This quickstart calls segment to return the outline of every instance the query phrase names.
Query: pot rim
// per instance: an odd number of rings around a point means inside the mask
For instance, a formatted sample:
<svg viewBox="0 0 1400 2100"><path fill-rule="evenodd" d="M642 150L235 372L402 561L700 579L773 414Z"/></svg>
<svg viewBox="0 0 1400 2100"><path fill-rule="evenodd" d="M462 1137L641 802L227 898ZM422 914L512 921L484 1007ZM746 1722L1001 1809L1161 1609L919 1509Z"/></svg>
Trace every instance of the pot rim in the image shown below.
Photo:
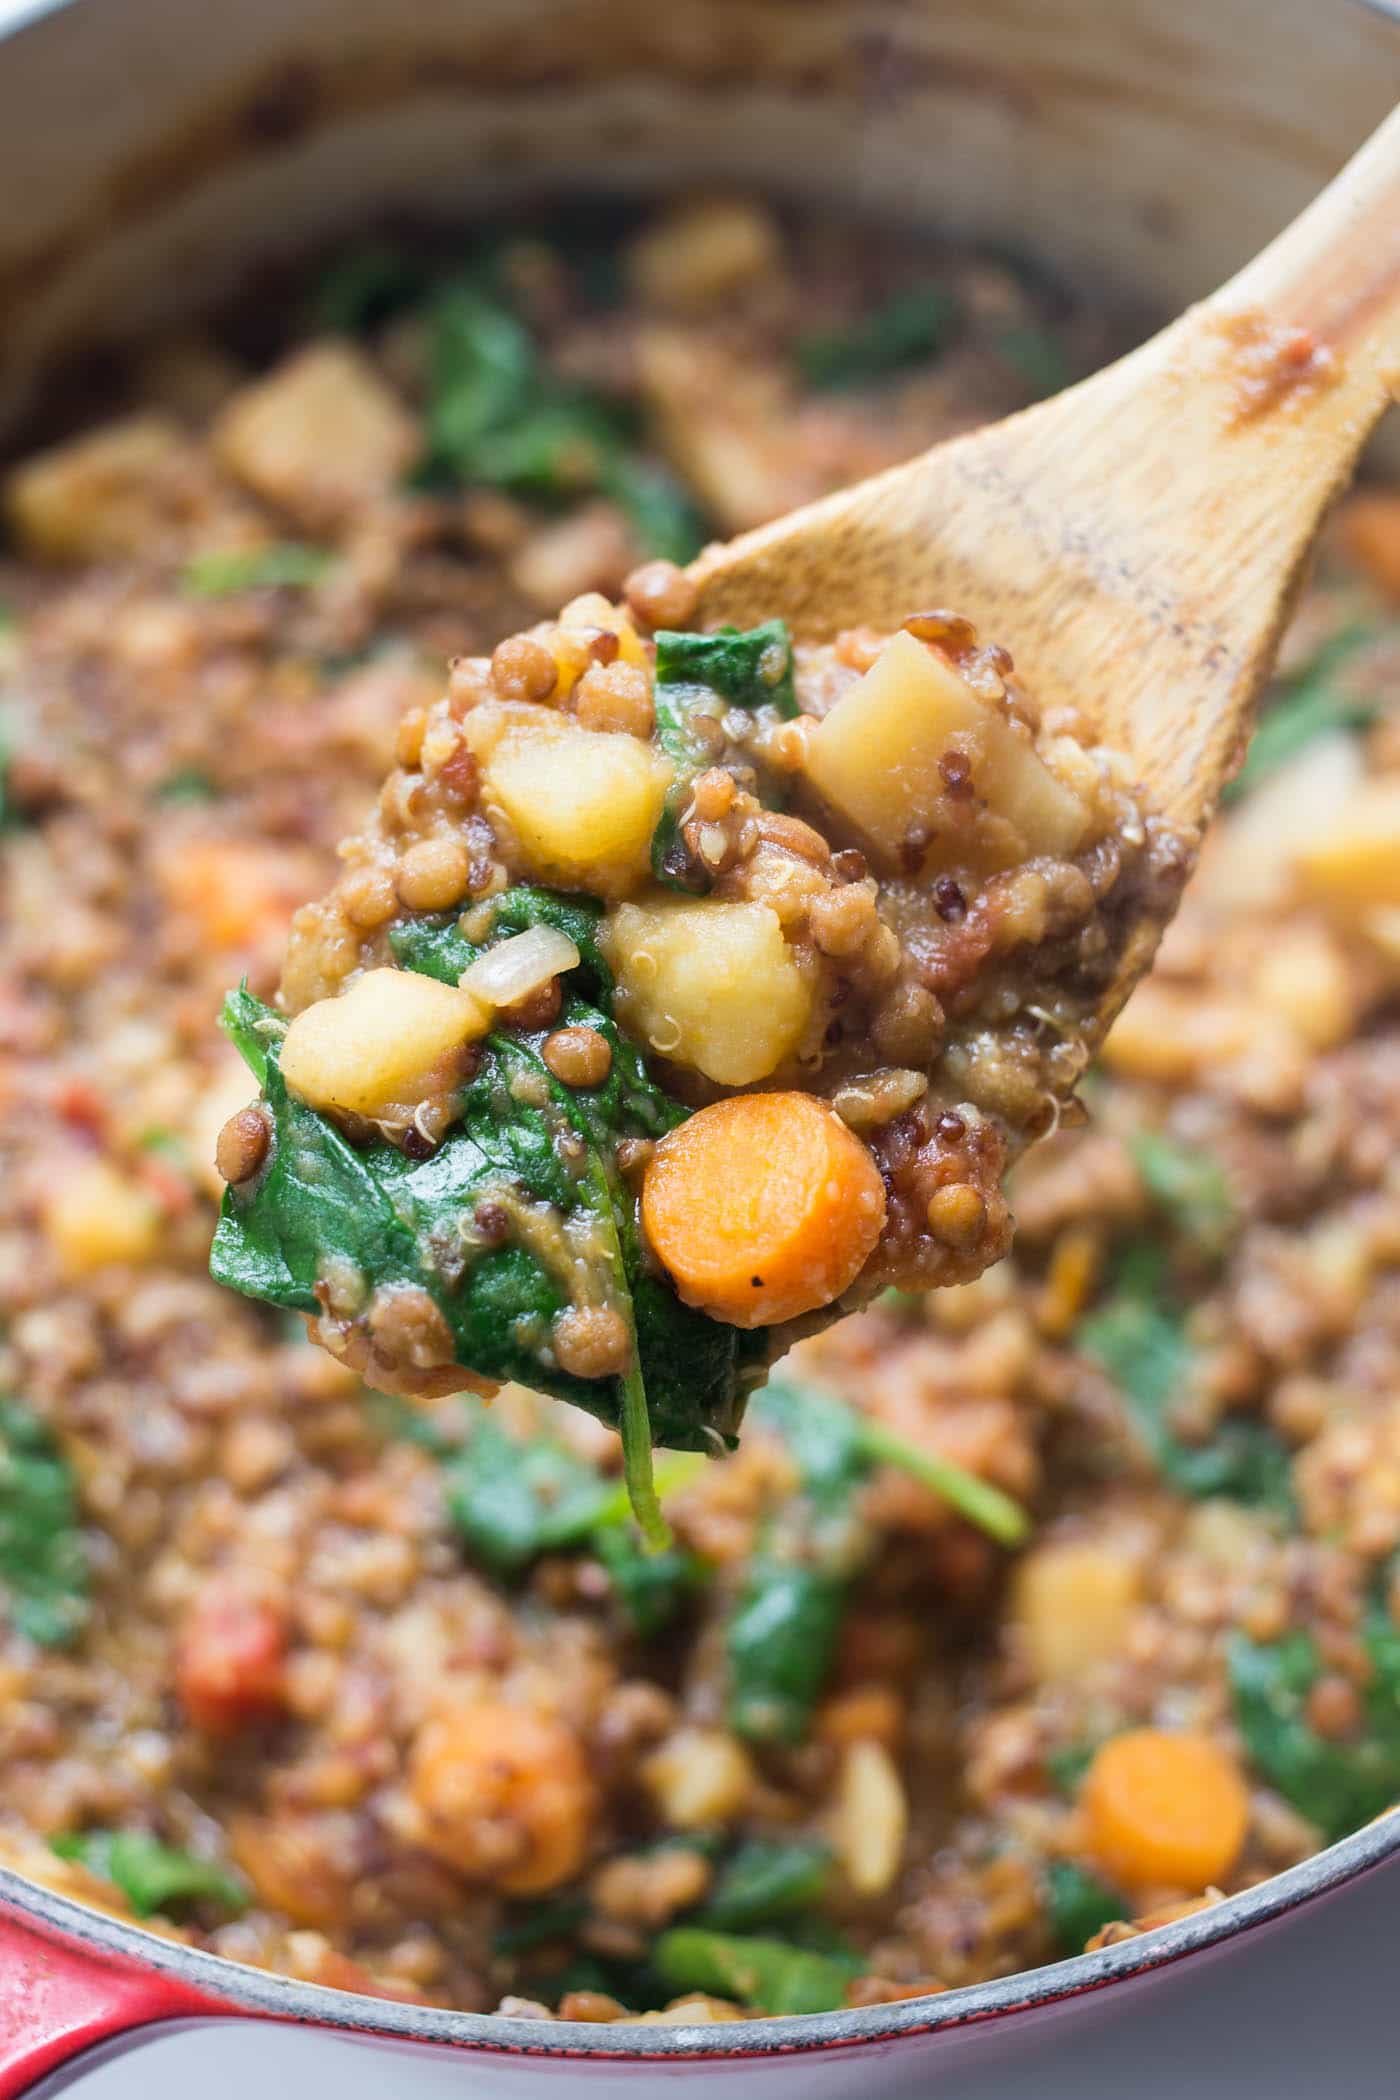
<svg viewBox="0 0 1400 2100"><path fill-rule="evenodd" d="M1146 1975L1280 1919L1400 1856L1399 1805L1375 1821L1297 1865L1211 1907L1098 1952L932 1996L822 2014L756 2019L739 2025L672 2027L532 2020L401 2003L281 1977L165 1938L54 1892L8 1868L0 1868L0 1911L7 1910L50 1936L57 1934L99 1962L113 1960L171 1977L236 2011L359 2033L446 2045L497 2056L612 2060L737 2060L778 2055L797 2056L892 2042L1040 2009Z"/></svg>

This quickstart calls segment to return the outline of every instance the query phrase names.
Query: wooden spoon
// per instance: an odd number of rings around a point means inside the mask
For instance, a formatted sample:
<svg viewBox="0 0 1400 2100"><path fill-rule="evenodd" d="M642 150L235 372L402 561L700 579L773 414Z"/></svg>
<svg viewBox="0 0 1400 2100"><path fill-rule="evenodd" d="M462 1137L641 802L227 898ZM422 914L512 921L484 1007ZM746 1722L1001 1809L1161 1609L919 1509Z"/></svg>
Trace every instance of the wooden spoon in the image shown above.
<svg viewBox="0 0 1400 2100"><path fill-rule="evenodd" d="M943 605L974 619L986 639L1005 643L1039 702L1081 708L1101 738L1132 756L1146 803L1197 841L1246 746L1254 711L1326 511L1351 477L1364 442L1400 386L1400 107L1305 213L1229 283L1125 358L1047 402L940 445L912 461L702 554L695 565L704 620L749 624L782 613L800 639L820 640L855 624L889 630L915 611ZM1150 960L1162 926L1144 923L1132 933L1092 1033L1100 1037Z"/></svg>

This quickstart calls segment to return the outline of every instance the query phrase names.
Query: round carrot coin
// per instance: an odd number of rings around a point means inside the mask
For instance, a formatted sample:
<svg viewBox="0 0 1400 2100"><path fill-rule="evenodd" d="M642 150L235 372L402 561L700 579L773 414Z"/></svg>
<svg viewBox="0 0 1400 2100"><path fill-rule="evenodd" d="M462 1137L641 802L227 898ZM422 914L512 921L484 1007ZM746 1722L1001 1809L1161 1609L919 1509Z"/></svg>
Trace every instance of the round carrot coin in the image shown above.
<svg viewBox="0 0 1400 2100"><path fill-rule="evenodd" d="M829 1107L805 1093L775 1092L740 1095L703 1109L661 1141L648 1167L643 1187L642 1218L650 1244L686 1302L734 1325L751 1327L789 1320L833 1302L853 1283L880 1238L886 1213L884 1185L870 1152Z"/></svg>

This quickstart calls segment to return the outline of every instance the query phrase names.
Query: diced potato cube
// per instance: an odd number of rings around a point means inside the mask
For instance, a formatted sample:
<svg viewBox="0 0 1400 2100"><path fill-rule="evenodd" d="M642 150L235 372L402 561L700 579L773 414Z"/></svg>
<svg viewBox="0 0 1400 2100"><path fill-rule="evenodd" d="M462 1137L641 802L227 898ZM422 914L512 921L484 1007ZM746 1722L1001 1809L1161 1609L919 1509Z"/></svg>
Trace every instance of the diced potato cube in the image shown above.
<svg viewBox="0 0 1400 2100"><path fill-rule="evenodd" d="M1121 1643L1132 1612L1141 1596L1141 1570L1122 1545L1108 1541L1050 1540L1029 1552L1018 1565L1012 1596L1012 1621L1018 1628L1036 1681L1045 1684L1072 1679L1096 1662L1111 1656Z"/></svg>
<svg viewBox="0 0 1400 2100"><path fill-rule="evenodd" d="M388 492L413 463L421 446L416 422L361 352L343 343L313 344L277 367L268 377L237 392L216 422L213 433L215 452L226 469L263 499L314 528L334 524L358 505Z"/></svg>
<svg viewBox="0 0 1400 2100"><path fill-rule="evenodd" d="M680 1830L699 1829L733 1821L743 1814L757 1779L748 1753L736 1737L721 1729L685 1725L661 1743L642 1766L642 1780L668 1825Z"/></svg>
<svg viewBox="0 0 1400 2100"><path fill-rule="evenodd" d="M1253 991L1263 1006L1280 1015L1311 1048L1323 1050L1335 1047L1348 1039L1356 1023L1359 1001L1351 967L1339 944L1323 926L1294 925L1278 927L1254 974Z"/></svg>
<svg viewBox="0 0 1400 2100"><path fill-rule="evenodd" d="M531 871L543 881L604 896L625 896L649 875L651 842L673 776L669 764L652 746L628 734L587 730L541 709L539 725L518 720L506 727L483 764L486 799L504 815Z"/></svg>
<svg viewBox="0 0 1400 2100"><path fill-rule="evenodd" d="M750 202L718 198L692 201L668 212L633 243L628 256L628 273L637 294L646 305L688 316L716 306L776 271L781 255L781 233L770 213Z"/></svg>
<svg viewBox="0 0 1400 2100"><path fill-rule="evenodd" d="M153 1258L158 1249L161 1220L159 1205L145 1188L104 1160L94 1160L60 1173L42 1204L42 1221L65 1277L75 1280L109 1264L142 1264Z"/></svg>
<svg viewBox="0 0 1400 2100"><path fill-rule="evenodd" d="M313 1107L390 1120L399 1110L410 1113L424 1098L453 1082L455 1063L464 1047L487 1032L491 1020L485 1008L467 992L411 971L386 968L365 972L340 996L319 1001L294 1017L282 1045L279 1064L289 1090Z"/></svg>
<svg viewBox="0 0 1400 2100"><path fill-rule="evenodd" d="M149 551L174 523L164 477L193 451L176 422L156 414L144 414L104 426L88 435L35 456L14 469L6 483L5 506L11 525L25 550L41 560L70 563L129 557Z"/></svg>
<svg viewBox="0 0 1400 2100"><path fill-rule="evenodd" d="M1088 826L1087 809L993 707L977 695L946 660L907 633L892 637L871 669L832 709L810 736L807 752L807 774L825 802L849 821L886 864L899 866L902 846L913 836L926 835L934 864L969 864L987 873L1037 854L1072 854ZM954 754L967 763L972 792L951 793L942 762Z"/></svg>
<svg viewBox="0 0 1400 2100"><path fill-rule="evenodd" d="M812 1017L815 989L785 938L777 914L765 904L659 897L642 904L622 904L610 916L604 927L605 947L618 979L618 1011L626 1026L667 1059L692 1067L722 1085L743 1086L768 1077L797 1050Z"/></svg>
<svg viewBox="0 0 1400 2100"><path fill-rule="evenodd" d="M1309 894L1347 914L1366 906L1400 906L1400 775L1367 780L1349 798L1334 829L1310 839L1301 847L1296 862L1299 878Z"/></svg>

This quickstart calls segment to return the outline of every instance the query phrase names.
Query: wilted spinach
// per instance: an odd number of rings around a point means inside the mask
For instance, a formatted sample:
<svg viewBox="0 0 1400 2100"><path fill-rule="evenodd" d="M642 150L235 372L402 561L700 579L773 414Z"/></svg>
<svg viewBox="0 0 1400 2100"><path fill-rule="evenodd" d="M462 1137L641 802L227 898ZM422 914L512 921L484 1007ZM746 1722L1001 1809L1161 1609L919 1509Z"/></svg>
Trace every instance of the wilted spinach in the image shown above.
<svg viewBox="0 0 1400 2100"><path fill-rule="evenodd" d="M1108 1924L1123 1918L1130 1908L1119 1895L1089 1871L1067 1860L1050 1860L1045 1870L1045 1904L1051 1931L1062 1953L1067 1956L1081 1954L1087 1942Z"/></svg>
<svg viewBox="0 0 1400 2100"><path fill-rule="evenodd" d="M679 821L696 775L714 763L714 745L697 727L697 717L716 719L727 708L755 709L767 704L789 719L797 713L791 641L784 621L775 618L745 632L728 626L710 635L660 629L656 635L656 681L654 693L657 742L673 765L675 778L653 838L651 856L654 874L668 886L694 892L709 887L706 875L692 863L679 836Z"/></svg>
<svg viewBox="0 0 1400 2100"><path fill-rule="evenodd" d="M47 1426L17 1399L0 1398L0 1586L13 1624L26 1637L40 1646L65 1646L81 1632L88 1615L88 1569L70 1468Z"/></svg>
<svg viewBox="0 0 1400 2100"><path fill-rule="evenodd" d="M1174 1294L1160 1250L1145 1242L1124 1247L1102 1304L1078 1325L1077 1346L1098 1361L1121 1391L1134 1424L1152 1460L1172 1486L1195 1499L1222 1496L1289 1515L1292 1511L1291 1464L1287 1448L1264 1422L1227 1416L1207 1443L1195 1446L1180 1439L1171 1428L1171 1406L1189 1378L1192 1354L1183 1310Z"/></svg>
<svg viewBox="0 0 1400 2100"><path fill-rule="evenodd" d="M145 1832L90 1830L53 1836L49 1845L60 1857L78 1862L122 1891L136 1916L143 1918L189 1902L212 1901L235 1913L245 1910L250 1896L245 1882L221 1865L164 1844Z"/></svg>
<svg viewBox="0 0 1400 2100"><path fill-rule="evenodd" d="M830 1846L820 1839L779 1839L753 1838L742 1842L717 1872L709 1894L698 1915L698 1921L721 1932L744 1932L777 1924L812 1910L824 1899L832 1879L833 1854Z"/></svg>
<svg viewBox="0 0 1400 2100"><path fill-rule="evenodd" d="M674 1991L707 1991L777 2016L829 2011L844 2004L847 1989L864 1967L859 1956L814 1951L776 1938L732 1935L684 1924L661 1933L652 1951L652 1964Z"/></svg>
<svg viewBox="0 0 1400 2100"><path fill-rule="evenodd" d="M644 552L683 562L691 558L706 538L704 521L682 487L664 466L647 457L633 416L624 405L592 389L564 381L546 368L528 327L513 310L489 265L438 291L428 305L431 347L426 477L484 484L546 503L595 490L609 497L624 511Z"/></svg>
<svg viewBox="0 0 1400 2100"><path fill-rule="evenodd" d="M730 1677L729 1716L735 1731L752 1740L791 1743L801 1739L826 1681L855 1577L863 1564L868 1543L854 1510L855 1492L878 1463L897 1466L941 1494L964 1515L1007 1544L1025 1536L1025 1514L1001 1492L933 1454L909 1445L879 1423L854 1412L832 1396L779 1376L755 1397L754 1419L779 1433L800 1474L801 1490L766 1520L750 1559L725 1635Z"/></svg>
<svg viewBox="0 0 1400 2100"><path fill-rule="evenodd" d="M460 1094L460 1116L430 1159L415 1163L386 1141L352 1148L329 1120L289 1096L276 1065L277 1017L243 990L226 1003L225 1026L263 1083L276 1134L270 1164L253 1188L227 1194L210 1261L216 1279L277 1304L313 1314L329 1260L348 1259L372 1284L413 1283L427 1290L446 1317L462 1365L492 1379L514 1379L583 1406L620 1430L634 1510L653 1544L665 1536L650 1488L652 1444L707 1451L733 1439L763 1342L682 1305L668 1285L645 1268L634 1201L614 1169L615 1146L626 1136L660 1136L686 1115L651 1079L642 1057L604 1009L575 988L562 1018L598 1029L613 1048L612 1067L601 1087L569 1090L548 1072L535 1037L499 1031L487 1038L479 1068ZM633 1365L618 1378L585 1381L560 1371L546 1351L552 1321L566 1304L566 1286L533 1245L475 1246L470 1225L477 1205L503 1193L549 1204L568 1217L590 1214L612 1273L612 1297L634 1328ZM612 981L597 941L598 907L543 890L520 890L497 906L491 941L545 919L568 933L581 953L575 980L606 1003ZM462 935L457 919L402 920L391 932L391 947L406 966L453 983L480 951Z"/></svg>
<svg viewBox="0 0 1400 2100"><path fill-rule="evenodd" d="M1321 1737L1306 1719L1307 1696L1324 1668L1309 1633L1294 1629L1275 1642L1257 1643L1242 1632L1231 1636L1229 1668L1236 1720L1253 1763L1290 1803L1332 1839L1340 1838L1390 1807L1400 1796L1400 1632L1382 1602L1374 1602L1361 1629L1373 1676L1362 1696L1363 1724L1356 1736L1337 1740Z"/></svg>

